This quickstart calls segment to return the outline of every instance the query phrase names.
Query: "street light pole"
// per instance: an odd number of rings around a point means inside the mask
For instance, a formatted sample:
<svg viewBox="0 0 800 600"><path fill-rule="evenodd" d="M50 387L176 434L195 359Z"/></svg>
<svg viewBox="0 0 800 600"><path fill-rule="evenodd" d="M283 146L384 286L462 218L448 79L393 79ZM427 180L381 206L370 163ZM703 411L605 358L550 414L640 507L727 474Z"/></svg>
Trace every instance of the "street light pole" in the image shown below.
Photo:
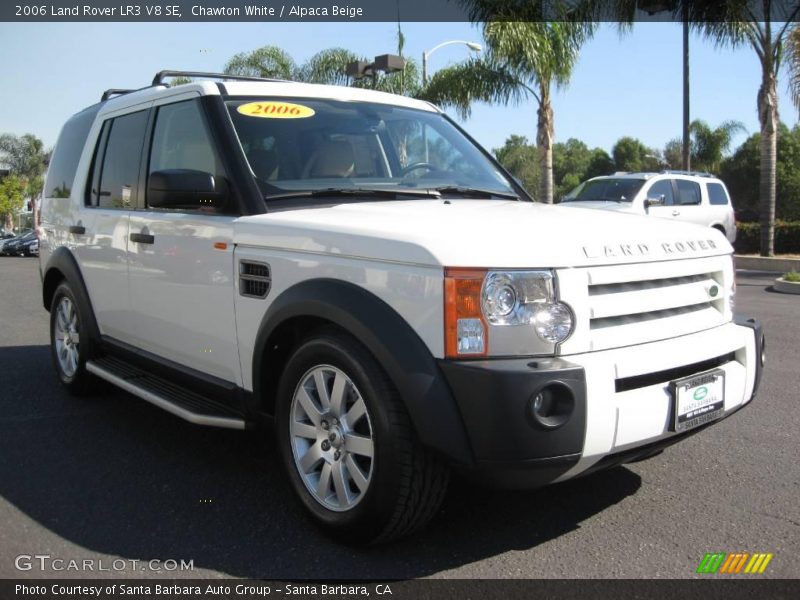
<svg viewBox="0 0 800 600"><path fill-rule="evenodd" d="M424 87L428 83L427 67L427 60L430 55L440 48L448 45L457 44L465 45L472 51L479 52L483 49L480 44L473 42L458 40L450 40L439 44L427 51L423 51L422 58L422 83Z"/></svg>
<svg viewBox="0 0 800 600"><path fill-rule="evenodd" d="M689 26L687 9L684 5L683 14L683 130L682 165L684 170L690 171L690 96L689 92L690 88L689 63Z"/></svg>

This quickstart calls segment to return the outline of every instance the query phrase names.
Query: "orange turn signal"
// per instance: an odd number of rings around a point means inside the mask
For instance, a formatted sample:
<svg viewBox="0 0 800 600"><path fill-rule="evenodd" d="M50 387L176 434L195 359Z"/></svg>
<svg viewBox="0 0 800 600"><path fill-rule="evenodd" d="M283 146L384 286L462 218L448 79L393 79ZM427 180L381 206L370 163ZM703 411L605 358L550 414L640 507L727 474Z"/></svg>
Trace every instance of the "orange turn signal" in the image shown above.
<svg viewBox="0 0 800 600"><path fill-rule="evenodd" d="M445 268L444 275L444 308L445 340L445 357L450 358L485 356L488 352L488 328L481 309L481 290L487 271L483 269L465 268ZM481 350L459 349L459 320L472 322L479 321L483 331L483 346Z"/></svg>

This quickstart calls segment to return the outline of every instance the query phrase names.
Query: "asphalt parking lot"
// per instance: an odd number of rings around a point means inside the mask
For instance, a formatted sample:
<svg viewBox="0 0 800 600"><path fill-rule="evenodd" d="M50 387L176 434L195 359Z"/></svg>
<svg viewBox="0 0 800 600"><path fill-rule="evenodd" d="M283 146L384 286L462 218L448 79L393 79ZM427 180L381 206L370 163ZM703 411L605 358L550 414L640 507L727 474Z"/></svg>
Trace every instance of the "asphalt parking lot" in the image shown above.
<svg viewBox="0 0 800 600"><path fill-rule="evenodd" d="M739 272L737 309L762 320L768 337L768 362L760 393L751 407L654 458L544 490L511 493L476 489L460 481L453 484L440 514L424 533L392 545L362 550L339 546L319 534L294 500L268 436L195 427L114 388L89 400L73 399L60 388L51 367L48 346L48 315L41 305L37 259L0 257L0 578L115 576L150 577L238 577L276 579L338 579L610 577L617 578L692 578L705 552L774 552L764 577L800 577L800 367L800 297L770 292L770 275ZM70 561L193 560L194 571L165 573L132 565L117 573L16 569L18 555L48 555Z"/></svg>

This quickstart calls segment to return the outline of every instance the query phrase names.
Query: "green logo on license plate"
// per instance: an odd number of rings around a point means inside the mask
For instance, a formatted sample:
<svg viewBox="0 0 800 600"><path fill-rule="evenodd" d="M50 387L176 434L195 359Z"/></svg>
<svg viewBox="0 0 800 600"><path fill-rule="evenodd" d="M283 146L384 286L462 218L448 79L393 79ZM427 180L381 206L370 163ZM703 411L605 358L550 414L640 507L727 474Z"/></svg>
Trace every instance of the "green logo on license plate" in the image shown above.
<svg viewBox="0 0 800 600"><path fill-rule="evenodd" d="M699 401L705 398L708 394L708 388L704 386L700 387L695 390L693 396L695 400Z"/></svg>

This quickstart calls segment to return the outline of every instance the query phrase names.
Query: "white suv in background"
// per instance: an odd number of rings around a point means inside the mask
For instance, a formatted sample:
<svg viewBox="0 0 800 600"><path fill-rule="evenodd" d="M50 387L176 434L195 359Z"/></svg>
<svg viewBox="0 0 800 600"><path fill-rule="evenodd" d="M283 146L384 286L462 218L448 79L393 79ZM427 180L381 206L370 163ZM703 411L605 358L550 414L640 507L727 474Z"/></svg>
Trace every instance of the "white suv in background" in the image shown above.
<svg viewBox="0 0 800 600"><path fill-rule="evenodd" d="M733 243L736 237L736 225L733 207L725 184L712 174L683 171L665 171L660 173L619 173L609 176L596 177L583 182L560 201L566 206L611 210L685 221L718 229Z"/></svg>

